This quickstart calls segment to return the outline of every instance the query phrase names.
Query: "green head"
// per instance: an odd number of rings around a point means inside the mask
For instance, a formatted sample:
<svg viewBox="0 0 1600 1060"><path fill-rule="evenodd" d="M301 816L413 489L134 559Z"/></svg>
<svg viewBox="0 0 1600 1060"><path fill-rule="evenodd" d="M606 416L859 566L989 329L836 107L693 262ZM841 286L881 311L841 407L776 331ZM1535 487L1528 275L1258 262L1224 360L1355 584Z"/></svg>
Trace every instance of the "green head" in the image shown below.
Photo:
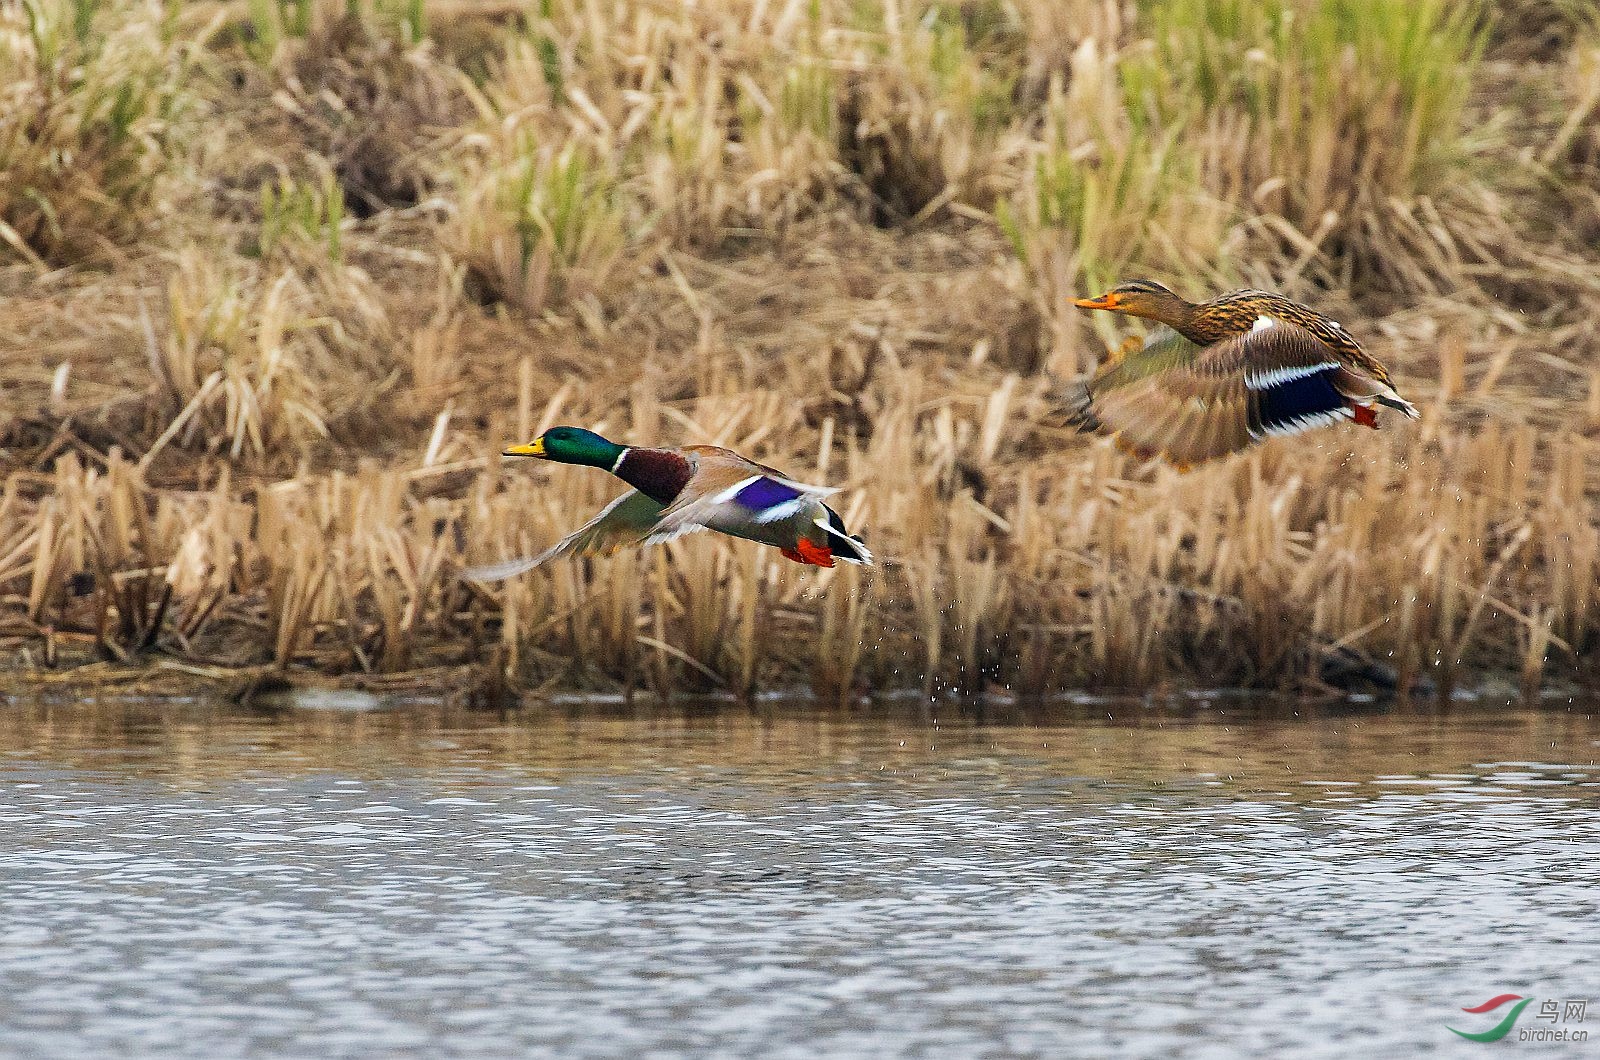
<svg viewBox="0 0 1600 1060"><path fill-rule="evenodd" d="M626 448L585 429L565 426L558 426L548 430L528 444L510 447L502 454L508 456L530 456L565 463L592 466L609 470L613 468Z"/></svg>

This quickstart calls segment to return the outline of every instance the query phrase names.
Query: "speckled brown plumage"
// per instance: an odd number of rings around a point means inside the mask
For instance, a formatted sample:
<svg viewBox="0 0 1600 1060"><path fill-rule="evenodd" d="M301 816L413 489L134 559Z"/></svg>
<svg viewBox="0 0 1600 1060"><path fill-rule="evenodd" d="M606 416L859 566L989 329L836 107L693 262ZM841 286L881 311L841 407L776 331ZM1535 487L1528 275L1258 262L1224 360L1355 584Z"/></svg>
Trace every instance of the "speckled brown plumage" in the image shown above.
<svg viewBox="0 0 1600 1060"><path fill-rule="evenodd" d="M1222 295L1208 302L1193 305L1185 320L1172 322L1174 329L1198 345L1206 346L1229 336L1249 334L1262 316L1298 326L1311 333L1330 348L1342 361L1386 385L1392 385L1387 369L1364 350L1357 340L1339 323L1310 307L1275 293L1252 289L1244 289Z"/></svg>
<svg viewBox="0 0 1600 1060"><path fill-rule="evenodd" d="M1293 326L1314 337L1342 365L1334 385L1360 408L1382 403L1414 417L1417 411L1394 391L1387 369L1364 349L1344 326L1312 308L1272 292L1250 289L1230 292L1204 303L1191 303L1157 283L1141 280L1123 282L1099 298L1077 300L1079 308L1107 310L1150 319L1165 324L1202 349L1232 337L1248 337L1276 324Z"/></svg>
<svg viewBox="0 0 1600 1060"><path fill-rule="evenodd" d="M1068 422L1083 430L1100 430L1112 434L1122 447L1143 457L1162 455L1180 465L1191 465L1239 451L1270 436L1295 434L1353 416L1330 381L1340 365L1315 336L1296 325L1282 325L1261 333L1234 334L1204 347L1163 328L1143 348L1106 365L1090 379L1078 382L1066 395Z"/></svg>
<svg viewBox="0 0 1600 1060"><path fill-rule="evenodd" d="M1376 407L1385 405L1415 419L1418 410L1395 392L1387 372L1341 324L1307 306L1269 291L1239 290L1196 305L1151 281L1133 280L1121 284L1097 298L1077 300L1079 308L1113 311L1154 320L1168 326L1149 336L1142 348L1109 361L1094 377L1079 384L1068 401L1069 421L1084 429L1107 429L1125 446L1145 455L1160 454L1180 464L1189 464L1233 452L1271 436L1293 434L1345 420L1376 428Z"/></svg>

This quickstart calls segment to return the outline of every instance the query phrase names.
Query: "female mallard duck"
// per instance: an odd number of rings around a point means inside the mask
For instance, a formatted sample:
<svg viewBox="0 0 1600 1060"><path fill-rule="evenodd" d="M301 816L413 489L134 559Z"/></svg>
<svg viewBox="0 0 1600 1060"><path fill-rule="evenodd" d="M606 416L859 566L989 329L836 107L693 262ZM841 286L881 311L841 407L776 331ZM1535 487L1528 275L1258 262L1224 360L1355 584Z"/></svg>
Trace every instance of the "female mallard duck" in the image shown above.
<svg viewBox="0 0 1600 1060"><path fill-rule="evenodd" d="M1079 308L1107 310L1151 319L1163 324L1140 348L1104 365L1074 396L1073 419L1083 429L1107 428L1127 447L1144 456L1159 455L1184 465L1239 451L1269 436L1294 434L1344 419L1376 428L1376 405L1388 406L1416 419L1418 410L1395 392L1385 367L1364 350L1340 323L1281 295L1255 290L1236 291L1202 304L1190 303L1157 283L1130 280L1095 298L1075 301Z"/></svg>
<svg viewBox="0 0 1600 1060"><path fill-rule="evenodd" d="M583 428L553 427L528 444L511 447L503 455L532 457L606 469L635 488L607 505L595 518L539 556L468 569L465 576L484 582L509 578L559 556L612 552L630 545L651 545L705 529L777 547L785 557L800 563L832 568L836 559L870 566L873 557L858 537L849 534L840 516L820 500L837 490L800 483L724 448L700 444L675 448L623 447Z"/></svg>

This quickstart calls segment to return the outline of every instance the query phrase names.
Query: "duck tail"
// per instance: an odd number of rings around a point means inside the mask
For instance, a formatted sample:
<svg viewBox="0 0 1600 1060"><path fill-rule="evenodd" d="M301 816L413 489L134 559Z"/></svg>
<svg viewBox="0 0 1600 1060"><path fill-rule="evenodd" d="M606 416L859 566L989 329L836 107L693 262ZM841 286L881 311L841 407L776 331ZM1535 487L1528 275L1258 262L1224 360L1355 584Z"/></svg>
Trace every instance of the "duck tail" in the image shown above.
<svg viewBox="0 0 1600 1060"><path fill-rule="evenodd" d="M1399 411L1409 418L1414 419L1420 418L1420 414L1417 408L1410 402L1391 392L1387 394L1380 394L1375 398L1379 403Z"/></svg>
<svg viewBox="0 0 1600 1060"><path fill-rule="evenodd" d="M849 534L841 518L829 507L826 520L818 520L816 524L823 529L827 535L829 546L835 558L860 565L872 565L874 561L871 553L859 536Z"/></svg>

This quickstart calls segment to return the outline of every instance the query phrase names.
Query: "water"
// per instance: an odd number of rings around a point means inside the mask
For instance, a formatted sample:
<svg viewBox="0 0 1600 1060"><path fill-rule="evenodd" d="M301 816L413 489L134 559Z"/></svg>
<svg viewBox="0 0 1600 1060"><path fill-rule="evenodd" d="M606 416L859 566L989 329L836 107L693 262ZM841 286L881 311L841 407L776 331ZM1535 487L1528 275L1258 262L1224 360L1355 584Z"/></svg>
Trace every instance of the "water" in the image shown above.
<svg viewBox="0 0 1600 1060"><path fill-rule="evenodd" d="M1445 1029L1486 1030L1508 1011L1461 1013L1496 994L1591 1001L1584 1028L1600 1041L1600 815L1600 721L1590 707L1289 710L1217 700L1174 711L1112 702L1056 711L838 713L787 704L635 711L591 705L494 715L431 708L259 712L205 703L0 704L0 1053L18 1056L921 1056L1469 1056L1484 1048ZM1520 1044L1543 1055L1595 1055L1588 1045ZM1542 1028L1535 1003L1518 1027Z"/></svg>

